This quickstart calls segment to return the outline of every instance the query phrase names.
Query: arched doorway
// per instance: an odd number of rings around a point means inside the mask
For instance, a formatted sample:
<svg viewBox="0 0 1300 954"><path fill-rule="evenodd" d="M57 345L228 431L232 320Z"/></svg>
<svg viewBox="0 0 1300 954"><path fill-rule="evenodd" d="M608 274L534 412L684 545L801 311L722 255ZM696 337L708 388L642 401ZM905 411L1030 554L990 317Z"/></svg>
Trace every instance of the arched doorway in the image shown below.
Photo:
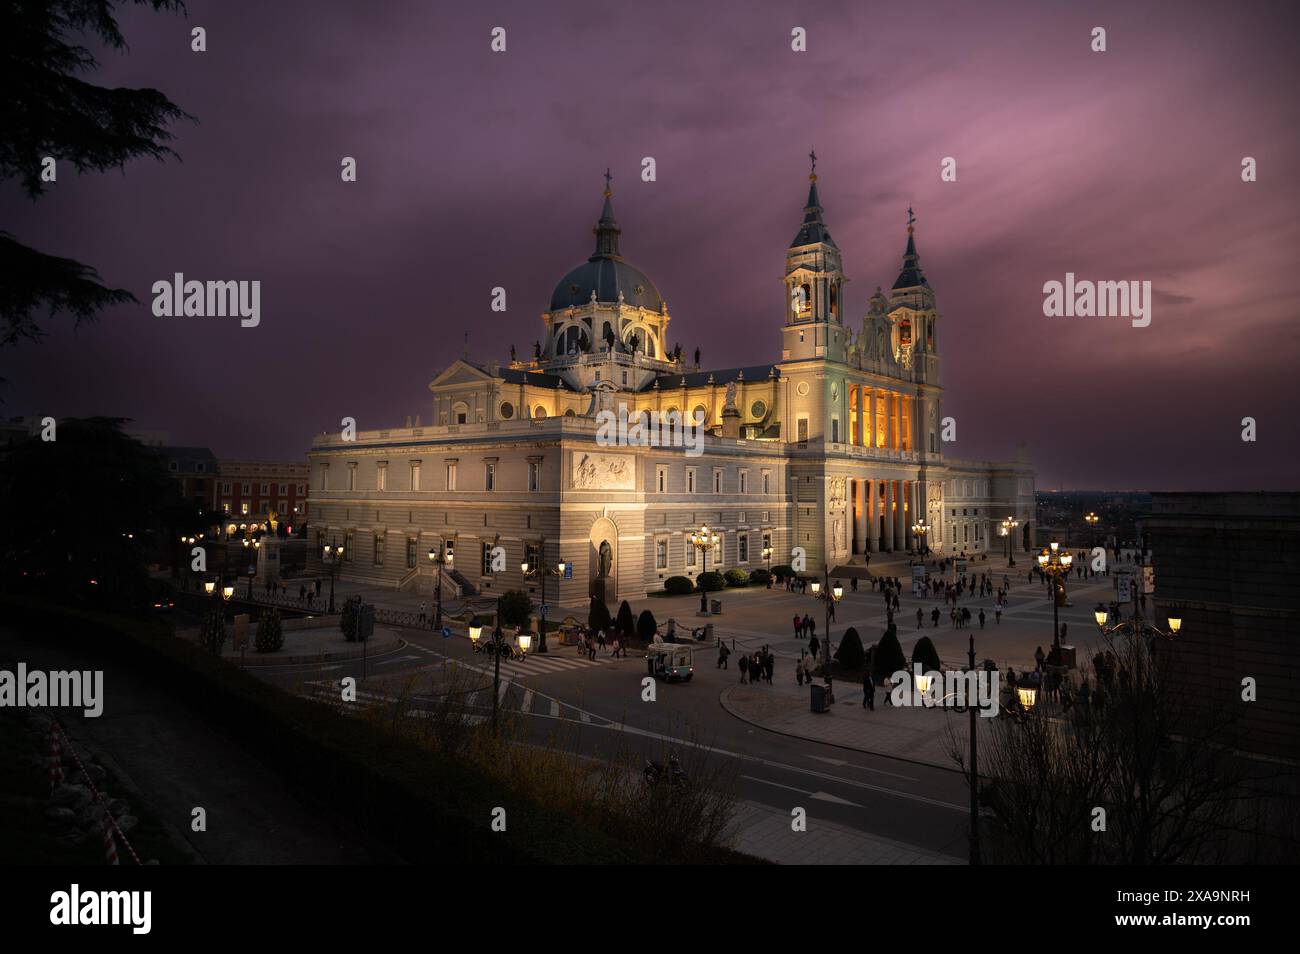
<svg viewBox="0 0 1300 954"><path fill-rule="evenodd" d="M600 517L593 523L589 536L589 592L591 596L607 603L617 599L618 547L617 526L607 517Z"/></svg>

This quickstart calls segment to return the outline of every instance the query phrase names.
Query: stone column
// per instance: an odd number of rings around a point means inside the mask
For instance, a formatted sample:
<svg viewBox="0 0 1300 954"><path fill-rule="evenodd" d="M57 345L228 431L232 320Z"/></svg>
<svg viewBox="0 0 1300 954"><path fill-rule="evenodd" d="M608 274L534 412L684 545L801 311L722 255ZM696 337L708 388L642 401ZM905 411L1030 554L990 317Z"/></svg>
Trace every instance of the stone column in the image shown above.
<svg viewBox="0 0 1300 954"><path fill-rule="evenodd" d="M870 418L869 422L870 432L869 446L874 449L877 445L877 396L876 389L872 387L870 395Z"/></svg>
<svg viewBox="0 0 1300 954"><path fill-rule="evenodd" d="M895 523L893 507L895 500L894 480L886 480L883 484L885 491L882 501L884 520L884 545L886 550L893 550L895 543Z"/></svg>
<svg viewBox="0 0 1300 954"><path fill-rule="evenodd" d="M854 502L855 506L855 536L857 543L856 553L864 554L870 550L867 532L869 499L867 481L858 478L855 482Z"/></svg>
<svg viewBox="0 0 1300 954"><path fill-rule="evenodd" d="M858 387L858 444L861 448L866 446L864 435L866 431L866 406L865 402L866 394L866 389L863 385Z"/></svg>

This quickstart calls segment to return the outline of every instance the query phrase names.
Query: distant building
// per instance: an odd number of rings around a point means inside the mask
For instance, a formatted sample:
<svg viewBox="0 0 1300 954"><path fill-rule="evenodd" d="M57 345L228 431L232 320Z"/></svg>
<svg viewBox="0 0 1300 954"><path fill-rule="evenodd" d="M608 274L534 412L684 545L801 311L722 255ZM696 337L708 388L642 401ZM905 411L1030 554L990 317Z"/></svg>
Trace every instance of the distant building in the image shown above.
<svg viewBox="0 0 1300 954"><path fill-rule="evenodd" d="M168 472L178 483L181 496L194 502L204 509L209 508L213 488L217 475L217 459L210 449L203 447L183 447L156 445L149 448L161 458L164 466Z"/></svg>
<svg viewBox="0 0 1300 954"><path fill-rule="evenodd" d="M1152 550L1155 573L1156 624L1163 627L1168 616L1181 616L1183 628L1170 646L1178 663L1173 671L1188 683L1207 714L1232 709L1242 714L1240 746L1258 754L1294 759L1300 751L1300 653L1295 636L1300 629L1300 493L1156 493L1143 527L1145 543ZM1254 679L1256 702L1243 702L1243 679Z"/></svg>
<svg viewBox="0 0 1300 954"><path fill-rule="evenodd" d="M308 489L308 466L306 462L262 461L235 459L221 459L218 463L219 477L209 498L209 505L212 509L229 513L234 518L244 517L262 520L274 512L279 523L295 526L306 520Z"/></svg>

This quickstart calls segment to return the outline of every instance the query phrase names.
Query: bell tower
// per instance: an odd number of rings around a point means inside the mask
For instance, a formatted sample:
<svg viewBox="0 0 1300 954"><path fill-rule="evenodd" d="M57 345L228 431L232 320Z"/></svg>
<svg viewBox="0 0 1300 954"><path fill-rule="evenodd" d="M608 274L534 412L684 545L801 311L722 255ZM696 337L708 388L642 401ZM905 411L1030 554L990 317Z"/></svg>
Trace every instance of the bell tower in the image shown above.
<svg viewBox="0 0 1300 954"><path fill-rule="evenodd" d="M841 253L823 221L823 212L817 187L816 154L811 152L810 186L802 224L786 254L783 341L783 360L823 359L841 362L845 360L848 333L843 323L843 285L846 280L842 271Z"/></svg>

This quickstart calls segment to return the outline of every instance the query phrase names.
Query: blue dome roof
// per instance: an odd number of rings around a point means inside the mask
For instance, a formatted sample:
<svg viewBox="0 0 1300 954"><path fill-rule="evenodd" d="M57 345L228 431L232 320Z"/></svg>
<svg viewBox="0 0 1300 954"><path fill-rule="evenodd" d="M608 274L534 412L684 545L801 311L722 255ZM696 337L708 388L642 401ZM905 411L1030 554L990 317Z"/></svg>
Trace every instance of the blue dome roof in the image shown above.
<svg viewBox="0 0 1300 954"><path fill-rule="evenodd" d="M551 298L550 311L583 306L590 302L594 290L597 302L612 304L618 303L620 291L625 304L657 312L661 309L662 299L652 282L639 270L623 261L619 248L619 229L614 217L608 171L602 214L593 231L596 236L595 251L586 262L570 271L556 286Z"/></svg>
<svg viewBox="0 0 1300 954"><path fill-rule="evenodd" d="M653 283L638 269L617 258L609 257L593 258L570 271L555 287L550 304L550 310L564 309L571 306L578 307L588 304L594 289L597 301L603 303L618 303L620 291L625 304L634 307L640 306L655 312L660 311L662 300Z"/></svg>

